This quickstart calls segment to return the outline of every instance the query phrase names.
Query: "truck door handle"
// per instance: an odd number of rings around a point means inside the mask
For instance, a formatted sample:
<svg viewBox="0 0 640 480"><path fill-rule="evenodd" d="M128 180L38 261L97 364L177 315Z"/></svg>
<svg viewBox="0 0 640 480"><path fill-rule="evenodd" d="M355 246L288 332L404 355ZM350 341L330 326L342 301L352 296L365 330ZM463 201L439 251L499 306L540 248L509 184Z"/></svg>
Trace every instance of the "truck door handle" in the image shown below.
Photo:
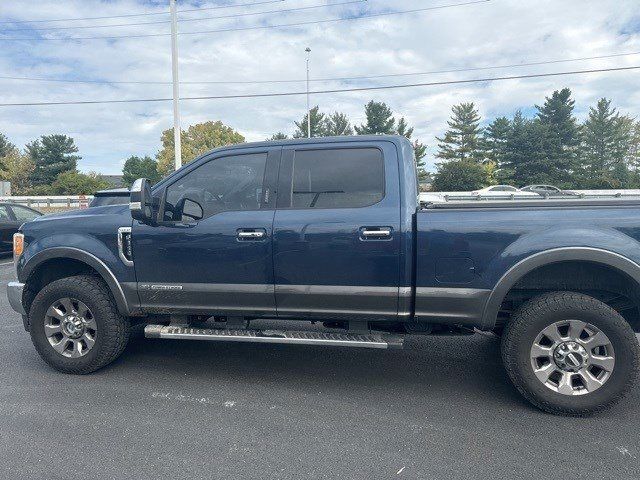
<svg viewBox="0 0 640 480"><path fill-rule="evenodd" d="M263 229L241 229L237 231L237 238L240 240L258 240L263 239L266 235L266 231Z"/></svg>
<svg viewBox="0 0 640 480"><path fill-rule="evenodd" d="M390 238L392 234L392 229L389 227L363 227L361 231L361 235L366 239L383 239Z"/></svg>

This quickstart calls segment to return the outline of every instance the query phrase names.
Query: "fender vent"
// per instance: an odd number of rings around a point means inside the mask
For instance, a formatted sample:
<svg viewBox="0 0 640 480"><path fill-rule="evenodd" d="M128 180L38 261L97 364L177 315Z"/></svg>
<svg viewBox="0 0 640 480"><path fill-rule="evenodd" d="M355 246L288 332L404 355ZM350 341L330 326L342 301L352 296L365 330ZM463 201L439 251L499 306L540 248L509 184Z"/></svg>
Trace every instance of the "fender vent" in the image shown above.
<svg viewBox="0 0 640 480"><path fill-rule="evenodd" d="M118 247L119 255L121 259L126 265L131 266L133 265L132 240L131 242L131 227L120 227L118 230Z"/></svg>

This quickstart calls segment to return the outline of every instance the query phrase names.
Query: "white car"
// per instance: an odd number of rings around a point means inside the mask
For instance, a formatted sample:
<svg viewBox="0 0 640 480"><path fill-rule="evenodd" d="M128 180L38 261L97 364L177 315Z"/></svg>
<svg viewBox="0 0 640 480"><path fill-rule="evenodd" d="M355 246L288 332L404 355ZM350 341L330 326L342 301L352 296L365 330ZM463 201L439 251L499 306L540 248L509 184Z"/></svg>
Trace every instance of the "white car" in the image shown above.
<svg viewBox="0 0 640 480"><path fill-rule="evenodd" d="M516 197L531 198L539 197L538 194L531 192L524 192L515 187L508 185L494 185L478 190L472 191L470 195L481 197L508 197L512 198Z"/></svg>

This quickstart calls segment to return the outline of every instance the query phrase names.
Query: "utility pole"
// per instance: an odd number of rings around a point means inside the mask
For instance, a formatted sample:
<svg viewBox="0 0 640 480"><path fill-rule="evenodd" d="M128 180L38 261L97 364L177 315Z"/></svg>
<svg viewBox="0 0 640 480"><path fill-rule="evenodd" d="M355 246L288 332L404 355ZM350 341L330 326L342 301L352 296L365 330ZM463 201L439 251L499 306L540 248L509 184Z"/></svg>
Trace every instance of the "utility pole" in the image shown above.
<svg viewBox="0 0 640 480"><path fill-rule="evenodd" d="M174 145L175 167L176 170L180 168L182 164L181 153L181 132L180 123L179 100L179 87L178 64L177 26L176 0L169 0L170 5L171 23L171 38L172 60L173 99L174 134Z"/></svg>
<svg viewBox="0 0 640 480"><path fill-rule="evenodd" d="M308 138L312 137L311 136L311 112L310 108L309 85L309 66L310 54L311 50L308 46L305 50L307 54L306 59L306 92L307 114L308 118L307 120L308 134Z"/></svg>

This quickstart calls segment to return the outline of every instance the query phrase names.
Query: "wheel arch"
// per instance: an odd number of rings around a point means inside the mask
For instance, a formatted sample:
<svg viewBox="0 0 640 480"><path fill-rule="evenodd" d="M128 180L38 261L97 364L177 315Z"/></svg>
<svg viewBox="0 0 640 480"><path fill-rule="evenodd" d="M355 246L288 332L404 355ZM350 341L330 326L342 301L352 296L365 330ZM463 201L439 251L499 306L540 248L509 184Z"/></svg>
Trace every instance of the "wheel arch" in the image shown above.
<svg viewBox="0 0 640 480"><path fill-rule="evenodd" d="M116 303L119 313L125 316L131 315L131 308L122 287L111 270L104 262L94 255L86 251L72 247L53 247L39 252L29 259L29 261L21 268L19 277L21 281L28 285L30 279L44 268L51 266L69 264L67 265L86 266L88 270L95 272L105 283L111 292ZM59 279L69 275L58 275Z"/></svg>
<svg viewBox="0 0 640 480"><path fill-rule="evenodd" d="M640 266L629 258L614 252L598 248L584 247L563 247L543 251L529 256L521 260L511 267L499 280L489 296L482 315L482 328L486 330L494 329L500 307L511 289L523 278L528 274L541 267L564 262L584 262L603 266L625 275L630 281L635 282L635 287L640 288Z"/></svg>

